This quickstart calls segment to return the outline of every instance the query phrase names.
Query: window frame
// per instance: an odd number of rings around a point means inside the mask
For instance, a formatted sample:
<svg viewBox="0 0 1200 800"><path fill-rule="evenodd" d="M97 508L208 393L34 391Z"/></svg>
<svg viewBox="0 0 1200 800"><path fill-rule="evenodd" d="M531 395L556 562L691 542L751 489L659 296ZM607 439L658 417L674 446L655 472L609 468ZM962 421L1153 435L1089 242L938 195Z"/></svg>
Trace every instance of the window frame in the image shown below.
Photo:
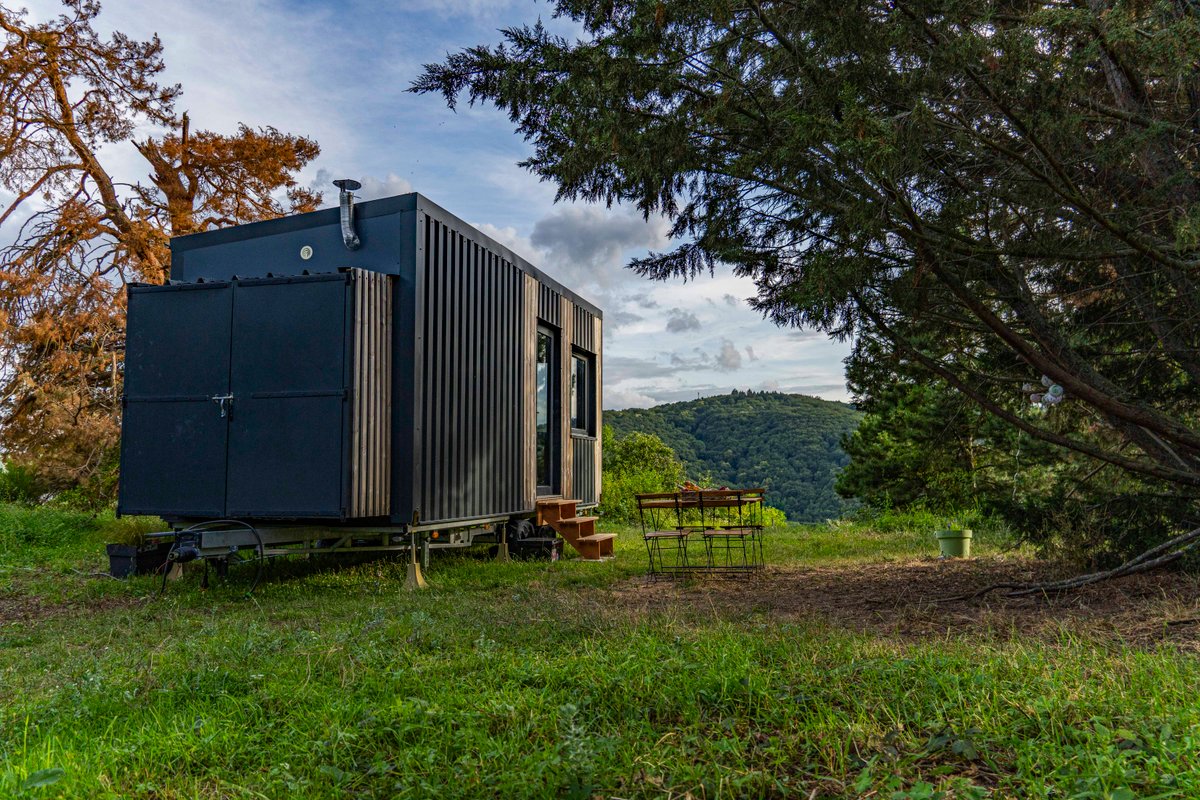
<svg viewBox="0 0 1200 800"><path fill-rule="evenodd" d="M595 379L595 354L576 347L571 348L571 378L569 400L569 421L571 433L576 436L594 437L596 412L594 407L596 394ZM579 387L577 364L582 364L584 372L583 386ZM583 402L582 419L579 418L579 403ZM578 426L576 422L582 422L582 426Z"/></svg>

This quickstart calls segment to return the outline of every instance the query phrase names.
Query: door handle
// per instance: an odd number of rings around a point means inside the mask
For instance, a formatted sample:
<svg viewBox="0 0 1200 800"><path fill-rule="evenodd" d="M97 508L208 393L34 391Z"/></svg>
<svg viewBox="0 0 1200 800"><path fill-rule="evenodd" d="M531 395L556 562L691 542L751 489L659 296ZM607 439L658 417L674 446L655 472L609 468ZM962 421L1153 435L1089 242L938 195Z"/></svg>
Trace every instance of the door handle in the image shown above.
<svg viewBox="0 0 1200 800"><path fill-rule="evenodd" d="M233 393L224 395L215 395L211 397L212 401L218 404L221 418L225 418L231 416L234 397Z"/></svg>

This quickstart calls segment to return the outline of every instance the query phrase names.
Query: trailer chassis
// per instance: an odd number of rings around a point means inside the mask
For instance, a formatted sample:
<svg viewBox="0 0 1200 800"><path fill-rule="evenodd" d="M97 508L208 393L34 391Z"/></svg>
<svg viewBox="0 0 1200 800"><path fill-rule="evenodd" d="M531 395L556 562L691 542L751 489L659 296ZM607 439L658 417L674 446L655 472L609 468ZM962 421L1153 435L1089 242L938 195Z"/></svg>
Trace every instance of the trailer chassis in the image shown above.
<svg viewBox="0 0 1200 800"><path fill-rule="evenodd" d="M220 577L235 565L253 566L255 573L248 594L254 591L261 579L264 565L270 559L288 556L357 553L410 553L407 588L425 588L422 570L428 570L430 551L436 549L461 549L479 542L504 544L503 525L516 515L500 515L446 524L418 524L391 526L331 527L270 523L259 526L237 519L209 520L188 524L188 520L177 521L171 530L147 534L147 540L172 542L163 571L162 593L165 589L168 575L175 566L192 561L204 561L205 569L202 585L206 586L210 561Z"/></svg>

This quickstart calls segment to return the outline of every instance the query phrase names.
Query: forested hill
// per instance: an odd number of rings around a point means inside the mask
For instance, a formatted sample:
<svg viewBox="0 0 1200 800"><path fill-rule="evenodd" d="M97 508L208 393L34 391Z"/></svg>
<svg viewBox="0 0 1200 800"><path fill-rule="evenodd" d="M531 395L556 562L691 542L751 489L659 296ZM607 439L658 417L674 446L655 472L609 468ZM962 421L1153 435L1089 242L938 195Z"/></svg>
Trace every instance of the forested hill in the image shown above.
<svg viewBox="0 0 1200 800"><path fill-rule="evenodd" d="M808 396L773 392L737 392L638 410L604 411L604 422L619 437L635 430L655 434L672 447L687 467L690 476L708 474L717 486L766 486L769 504L785 511L793 521L817 521L838 516L846 505L833 489L837 471L849 461L840 446L840 438L856 427L862 414L848 405Z"/></svg>

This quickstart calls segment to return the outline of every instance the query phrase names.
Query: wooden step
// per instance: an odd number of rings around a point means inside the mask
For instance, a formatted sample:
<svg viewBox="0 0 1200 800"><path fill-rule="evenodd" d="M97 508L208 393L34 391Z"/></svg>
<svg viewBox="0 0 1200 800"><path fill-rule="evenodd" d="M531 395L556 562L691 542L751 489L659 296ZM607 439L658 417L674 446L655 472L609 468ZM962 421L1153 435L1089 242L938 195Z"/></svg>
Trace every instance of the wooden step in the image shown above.
<svg viewBox="0 0 1200 800"><path fill-rule="evenodd" d="M573 544L583 557L587 558L600 559L608 558L613 556L613 541L617 534L591 534L593 535L579 537Z"/></svg>
<svg viewBox="0 0 1200 800"><path fill-rule="evenodd" d="M579 501L573 499L547 498L536 501L536 519L538 525L553 524L561 519L575 517L575 508Z"/></svg>
<svg viewBox="0 0 1200 800"><path fill-rule="evenodd" d="M572 517L557 521L551 525L565 538L569 540L590 535L595 533L595 523L598 517Z"/></svg>
<svg viewBox="0 0 1200 800"><path fill-rule="evenodd" d="M600 518L596 516L577 516L575 517L567 518L558 520L557 523L566 526L576 526L597 521Z"/></svg>

